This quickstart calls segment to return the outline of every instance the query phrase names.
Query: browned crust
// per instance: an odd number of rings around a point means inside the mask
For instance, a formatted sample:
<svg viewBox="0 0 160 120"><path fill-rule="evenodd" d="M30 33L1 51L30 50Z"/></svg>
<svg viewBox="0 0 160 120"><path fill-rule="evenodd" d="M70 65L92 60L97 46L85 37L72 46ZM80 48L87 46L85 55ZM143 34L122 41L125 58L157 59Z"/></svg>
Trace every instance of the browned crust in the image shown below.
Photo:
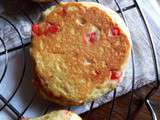
<svg viewBox="0 0 160 120"><path fill-rule="evenodd" d="M49 14L40 25L44 30L47 23L56 23L63 27L62 32L60 31L61 37L62 35L65 39L67 38L66 42L62 41L62 43L59 42L58 34L50 35L52 36L47 36L43 35L39 37L37 36L33 36L32 46L32 54L35 59L36 53L40 53L44 57L49 57L48 54L55 54L64 55L64 62L67 67L67 73L71 76L65 76L70 80L77 80L78 85L79 76L86 80L87 85L81 86L77 85L78 95L71 99L66 96L62 95L55 95L53 91L44 86L49 83L49 80L54 80L49 77L49 71L43 71L39 69L36 65L35 69L36 73L35 83L39 91L43 97L49 100L60 104L67 105L79 105L83 103L88 101L87 95L92 92L94 88L101 85L107 80L111 80L111 75L110 71L113 70L122 71L124 65L128 59L130 53L131 45L126 34L120 29L121 36L108 36L110 28L119 27L109 16L107 16L105 12L100 10L96 7L88 8L78 3L69 3L64 5L63 4L63 9L67 9L70 6L76 6L78 9L78 11L67 12L67 15L63 16L61 13L62 9L62 6L57 7L54 11ZM83 35L87 32L90 25L93 25L100 29L100 41L95 42L95 44L89 47L81 41ZM72 22L78 17L80 17L76 15L81 15L81 18L85 19L86 23L86 28L85 26L81 27ZM85 58L89 58L92 62L91 66L85 67L81 62ZM67 33L69 32L71 27L75 28L79 34L79 36L75 36ZM44 42L45 48L41 48L40 42ZM95 69L96 75L91 73ZM74 100L75 97L76 97L80 100ZM65 17L65 22L63 21L63 17ZM76 50L75 48L76 45Z"/></svg>
<svg viewBox="0 0 160 120"><path fill-rule="evenodd" d="M81 101L77 102L79 101L74 102L73 100L67 100L65 97L61 96L55 96L54 93L46 89L45 88L43 84L42 85L41 81L36 74L34 74L34 78L33 83L37 89L39 93L39 94L43 96L43 98L47 99L47 100L52 102L57 103L64 106L69 106L80 105L84 103L84 102Z"/></svg>

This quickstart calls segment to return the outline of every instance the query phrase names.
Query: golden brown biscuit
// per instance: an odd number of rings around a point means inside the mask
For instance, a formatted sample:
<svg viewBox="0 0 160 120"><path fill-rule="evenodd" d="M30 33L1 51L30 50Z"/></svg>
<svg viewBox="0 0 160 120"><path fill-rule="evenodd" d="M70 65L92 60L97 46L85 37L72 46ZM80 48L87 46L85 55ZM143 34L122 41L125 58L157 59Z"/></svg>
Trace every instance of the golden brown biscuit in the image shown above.
<svg viewBox="0 0 160 120"><path fill-rule="evenodd" d="M78 115L70 111L64 110L57 110L59 111L54 111L45 115L44 115L40 117L27 119L28 118L23 118L20 120L82 120Z"/></svg>
<svg viewBox="0 0 160 120"><path fill-rule="evenodd" d="M38 24L34 24L32 27L33 35L31 51L35 64L35 78L34 82L42 96L47 99L54 102L64 105L78 105L94 100L99 97L103 95L116 87L121 81L122 75L125 67L128 61L131 49L130 35L124 23L121 19L115 12L110 9L103 6L97 3L89 2L82 2L78 3L72 2L67 3L61 3L60 5L52 7L45 12L43 21Z"/></svg>

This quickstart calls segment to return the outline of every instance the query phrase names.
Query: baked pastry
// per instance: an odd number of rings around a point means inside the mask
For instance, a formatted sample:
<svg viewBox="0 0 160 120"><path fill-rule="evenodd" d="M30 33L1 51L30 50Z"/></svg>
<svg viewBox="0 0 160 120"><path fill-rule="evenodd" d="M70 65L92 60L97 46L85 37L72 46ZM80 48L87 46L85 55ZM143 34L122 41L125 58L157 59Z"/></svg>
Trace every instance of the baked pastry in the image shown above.
<svg viewBox="0 0 160 120"><path fill-rule="evenodd" d="M20 120L82 120L78 115L70 111L64 110L57 110L59 111L54 111L45 115L41 116L42 117L32 118L34 119L30 118L32 119L23 118Z"/></svg>
<svg viewBox="0 0 160 120"><path fill-rule="evenodd" d="M97 3L91 2L64 2L57 6L53 6L44 12L44 19L40 23L32 25L32 32L33 34L31 51L35 64L34 70L35 72L35 78L34 82L40 93L45 99L64 105L78 105L94 100L117 87L118 84L122 81L122 77L125 67L128 62L129 57L131 50L131 44L130 35L127 28L124 23L122 19L116 13L110 9L103 6Z"/></svg>

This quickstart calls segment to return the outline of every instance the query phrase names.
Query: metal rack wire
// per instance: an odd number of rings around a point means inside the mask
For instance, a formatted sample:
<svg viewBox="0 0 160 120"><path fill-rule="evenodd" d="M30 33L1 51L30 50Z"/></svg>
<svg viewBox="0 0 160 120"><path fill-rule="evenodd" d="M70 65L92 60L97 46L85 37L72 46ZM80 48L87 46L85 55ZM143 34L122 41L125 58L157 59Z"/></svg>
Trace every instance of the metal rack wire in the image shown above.
<svg viewBox="0 0 160 120"><path fill-rule="evenodd" d="M1 37L0 39L0 43L1 42L3 46L3 50L4 51L0 52L0 56L3 55L5 56L5 66L3 70L2 75L0 79L0 84L2 82L7 70L8 64L8 54L9 54L14 51L21 49L23 53L23 66L22 73L20 79L16 88L10 97L7 99L3 96L0 93L0 99L3 103L3 106L0 107L0 111L1 111L6 107L16 115L17 119L21 118L26 111L27 111L29 107L32 103L37 94L35 93L30 101L26 107L22 112L19 112L10 102L15 96L16 93L20 87L25 73L26 65L26 58L25 60L26 55L25 51L26 47L30 45L30 41L29 43L23 43L23 40L19 30L16 27L10 20L1 15L0 16L1 20L2 19L12 26L17 33L21 42L21 45L18 46L10 49L7 49L4 41ZM121 8L121 7L117 0L114 0L118 9L116 12L122 15L122 17L126 24L127 25L126 19L124 13L124 12L135 8L139 13L139 15L143 21L144 24L149 38L149 40L151 47L152 52L152 56L154 63L154 67L156 75L156 83L146 96L144 100L143 101L146 105L151 114L153 120L157 120L156 114L150 102L150 98L159 87L160 85L159 75L159 71L157 59L157 56L154 43L153 40L152 35L148 26L148 24L145 17L144 17L143 13L136 0L133 0L133 4L128 6L124 8ZM134 53L134 49L132 49L132 56L131 54L132 62L132 85L131 96L128 107L128 111L126 116L126 120L130 119L132 106L134 92L135 76L135 66ZM113 111L115 104L116 94L116 90L115 88L113 95L112 105L109 114L109 118L107 118L105 119L111 120L112 118ZM28 19L31 23L34 23L32 19L29 16L23 9L22 12ZM90 109L90 111L92 111L94 103L94 100L91 104ZM48 110L50 106L49 104L44 111L45 114ZM90 115L90 113L89 111L86 119L88 119ZM100 1L96 0L96 2L100 3ZM42 9L43 9L39 4L38 6ZM78 2L78 0L74 0L77 2ZM57 1L56 1L57 3L59 2Z"/></svg>

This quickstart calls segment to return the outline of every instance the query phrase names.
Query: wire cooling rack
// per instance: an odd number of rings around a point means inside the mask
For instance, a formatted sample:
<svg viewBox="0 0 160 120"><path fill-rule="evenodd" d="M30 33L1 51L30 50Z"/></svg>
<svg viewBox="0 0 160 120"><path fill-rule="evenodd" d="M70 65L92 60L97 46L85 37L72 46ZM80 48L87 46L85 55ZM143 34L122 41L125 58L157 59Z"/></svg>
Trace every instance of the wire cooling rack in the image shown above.
<svg viewBox="0 0 160 120"><path fill-rule="evenodd" d="M31 96L27 102L26 100L26 106L18 106L24 110L19 111L16 106L15 106L10 102L13 101L17 97L16 95L19 90L22 86L22 82L24 82L24 76L25 76L28 65L26 55L27 57L26 49L30 46L30 42L25 43L23 40L23 37L19 29L15 26L14 22L10 21L10 19L1 15L0 14L0 19L1 19L11 26L14 30L15 32L18 36L20 40L20 44L18 46L10 48L5 44L4 40L0 37L0 41L4 49L0 52L0 56L4 57L4 62L3 60L4 68L2 71L1 69L0 86L4 78L9 65L9 54L16 51L20 52L22 59L18 64L22 64L22 66L20 70L20 76L15 88L11 95L7 98L4 96L0 94L0 112L2 111L6 112L14 119L18 119L24 116L24 115L29 109L32 105L37 95L37 93L36 92L30 93L28 94L32 94L32 98ZM118 9L116 12L120 14L127 25L128 24L126 19L124 13L132 9L136 9L138 11L139 15L139 16L142 20L148 35L150 46L151 44L152 55L154 66L156 77L156 83L153 87L147 94L144 98L143 101L151 114L153 120L157 120L156 114L151 104L150 98L159 87L160 86L159 75L158 63L156 51L151 32L147 22L139 5L136 0L131 1L133 4L127 6L122 8L118 1L114 0L114 2ZM130 119L133 101L135 80L135 65L134 50L133 48L131 53L132 69L132 85L131 96L129 102L128 109L126 117L126 120ZM113 96L112 105L109 113L109 117L105 119L111 120L112 118L113 111L115 104L116 94L116 90L115 88ZM32 23L34 23L34 21L27 13L24 9L20 9L21 14L22 14ZM88 119L91 111L92 111L94 103L94 101L93 101L90 106L90 110L87 115L86 119ZM46 8L40 4L36 3L33 3L43 11ZM43 111L43 115L44 114L49 110L50 104L48 104ZM96 0L97 3L100 3L100 0ZM56 1L56 5L60 2ZM28 91L24 93L31 92L33 91ZM78 2L78 0L75 1ZM70 109L70 108L71 107L67 108Z"/></svg>

